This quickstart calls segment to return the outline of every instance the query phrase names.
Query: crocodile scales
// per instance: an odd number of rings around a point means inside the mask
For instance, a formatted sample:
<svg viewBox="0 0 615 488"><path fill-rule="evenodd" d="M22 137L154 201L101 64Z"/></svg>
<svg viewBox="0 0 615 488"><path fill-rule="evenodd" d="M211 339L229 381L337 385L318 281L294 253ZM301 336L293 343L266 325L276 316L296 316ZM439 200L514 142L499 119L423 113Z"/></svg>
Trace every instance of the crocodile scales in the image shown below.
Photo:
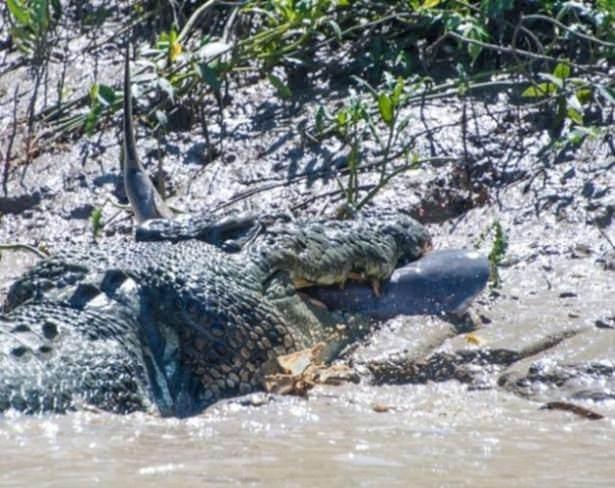
<svg viewBox="0 0 615 488"><path fill-rule="evenodd" d="M11 286L0 320L0 412L10 408L30 413L46 411L63 412L87 406L119 413L146 410L166 415L185 416L198 413L216 400L252 391L262 385L262 378L276 357L324 341L328 358L333 358L345 345L370 331L369 321L357 316L354 311L382 319L397 313L441 313L466 303L485 285L487 270L486 262L458 253L438 255L418 265L410 264L431 247L427 230L409 216L392 212L365 213L350 221L294 222L279 216L226 216L217 220L208 215L170 219L170 213L138 160L131 119L132 97L124 96L124 184L138 224L135 242L102 243L68 249L39 263ZM365 286L349 285L346 292L325 291L323 285L341 285L358 277L365 282L391 278L384 287L387 296L382 300L373 297ZM315 305L297 292L297 288L316 285L330 309ZM129 94L130 74L127 49L125 60L124 93ZM415 301L405 299L416 294Z"/></svg>
<svg viewBox="0 0 615 488"><path fill-rule="evenodd" d="M11 286L5 307L9 311L0 317L0 409L13 408L30 412L45 410L63 411L87 404L110 411L156 410L165 415L188 415L199 411L219 398L245 393L259 387L262 368L275 357L324 340L332 347L331 354L362 331L335 327L337 320L330 313L308 305L295 292L295 281L323 284L342 283L352 275L362 275L368 278L386 278L399 264L418 258L430 241L426 230L410 218L397 214L367 216L350 222L277 223L263 229L238 252L231 253L202 241L116 243L71 250L42 261Z"/></svg>

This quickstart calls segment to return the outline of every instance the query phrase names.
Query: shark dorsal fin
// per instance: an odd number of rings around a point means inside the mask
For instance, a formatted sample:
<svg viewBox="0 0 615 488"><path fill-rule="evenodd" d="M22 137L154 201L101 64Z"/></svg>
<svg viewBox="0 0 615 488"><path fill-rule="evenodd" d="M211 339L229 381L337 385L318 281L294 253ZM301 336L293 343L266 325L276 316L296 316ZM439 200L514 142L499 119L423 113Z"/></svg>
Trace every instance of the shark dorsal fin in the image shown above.
<svg viewBox="0 0 615 488"><path fill-rule="evenodd" d="M124 77L123 128L123 157L122 166L125 191L134 213L136 220L139 223L158 218L170 219L174 216L156 189L139 160L137 152L132 117L132 105L129 45L127 42L125 53Z"/></svg>

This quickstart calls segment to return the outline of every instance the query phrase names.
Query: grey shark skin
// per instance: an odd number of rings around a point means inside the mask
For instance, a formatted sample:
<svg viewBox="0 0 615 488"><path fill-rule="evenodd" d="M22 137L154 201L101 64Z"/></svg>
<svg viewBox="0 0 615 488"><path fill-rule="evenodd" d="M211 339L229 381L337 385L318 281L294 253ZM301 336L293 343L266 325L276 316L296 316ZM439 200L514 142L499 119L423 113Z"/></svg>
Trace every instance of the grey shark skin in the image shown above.
<svg viewBox="0 0 615 488"><path fill-rule="evenodd" d="M132 121L132 106L131 83L129 53L129 45L127 45L125 53L124 87L123 118L123 154L122 167L126 194L129 200L137 222L142 223L148 220L160 218L170 219L174 216L154 186L138 157Z"/></svg>
<svg viewBox="0 0 615 488"><path fill-rule="evenodd" d="M418 260L395 270L388 281L382 285L380 296L375 295L369 287L358 283L349 283L344 288L334 287L314 287L304 292L323 303L330 309L340 309L355 313L360 313L379 320L384 320L402 314L407 315L457 313L464 311L475 297L483 290L489 277L489 264L487 258L471 251L457 250L443 250L430 253Z"/></svg>

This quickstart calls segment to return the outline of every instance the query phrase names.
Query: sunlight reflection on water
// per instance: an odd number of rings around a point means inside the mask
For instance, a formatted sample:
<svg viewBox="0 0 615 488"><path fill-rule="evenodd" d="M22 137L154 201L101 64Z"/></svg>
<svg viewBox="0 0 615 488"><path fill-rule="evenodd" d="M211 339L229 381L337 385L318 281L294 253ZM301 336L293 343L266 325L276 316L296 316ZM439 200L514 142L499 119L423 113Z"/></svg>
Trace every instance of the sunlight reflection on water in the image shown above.
<svg viewBox="0 0 615 488"><path fill-rule="evenodd" d="M615 439L615 421L588 422L565 413L538 411L538 405L497 391L466 392L463 386L451 382L437 385L374 388L354 385L316 391L311 399L277 398L259 407L248 407L235 403L220 404L201 415L187 420L162 419L138 413L124 417L105 414L79 413L62 416L28 417L9 412L0 422L0 485L81 486L97 481L105 485L116 483L138 487L159 483L189 486L240 483L299 486L311 484L374 486L407 484L411 480L414 485L452 484L470 486L512 483L513 476L520 487L556 481L560 487L581 482L591 486L607 485L615 475L611 454ZM396 410L378 414L371 409L375 400L394 406ZM615 413L615 404L608 408Z"/></svg>

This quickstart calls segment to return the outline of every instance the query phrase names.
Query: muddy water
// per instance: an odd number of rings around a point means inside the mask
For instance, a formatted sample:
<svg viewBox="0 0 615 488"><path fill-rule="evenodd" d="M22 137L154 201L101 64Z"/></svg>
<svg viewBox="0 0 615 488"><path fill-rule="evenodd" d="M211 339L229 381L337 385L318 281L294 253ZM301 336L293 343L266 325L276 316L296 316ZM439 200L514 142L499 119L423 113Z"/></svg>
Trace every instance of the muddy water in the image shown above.
<svg viewBox="0 0 615 488"><path fill-rule="evenodd" d="M566 413L540 411L535 404L498 391L461 392L459 384L447 383L438 385L368 388L357 386L317 390L311 399L277 398L257 407L230 402L213 408L200 416L185 420L155 418L140 414L123 417L92 413L32 418L14 415L0 423L0 484L4 486L85 486L97 482L104 486L206 486L231 484L307 486L614 486L613 447L615 443L615 421L585 421ZM382 413L373 411L374 404L387 405L392 410Z"/></svg>

